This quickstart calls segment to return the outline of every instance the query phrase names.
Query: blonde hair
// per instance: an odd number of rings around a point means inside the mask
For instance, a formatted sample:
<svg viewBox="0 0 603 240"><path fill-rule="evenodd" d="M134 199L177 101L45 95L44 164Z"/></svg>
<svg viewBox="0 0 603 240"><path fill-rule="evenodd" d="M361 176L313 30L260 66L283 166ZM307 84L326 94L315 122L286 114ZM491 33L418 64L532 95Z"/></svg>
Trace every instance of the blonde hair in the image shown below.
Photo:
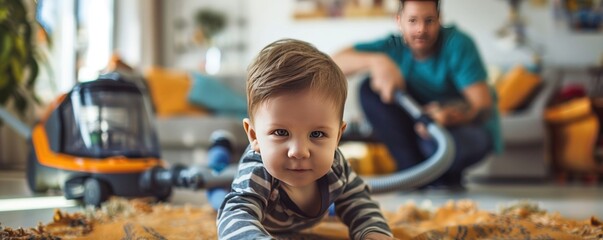
<svg viewBox="0 0 603 240"><path fill-rule="evenodd" d="M253 114L258 106L271 98L288 93L293 93L308 90L314 90L318 92L327 99L333 102L340 112L340 116L343 117L343 111L347 95L347 81L342 71L329 56L315 48L313 45L303 41L292 39L283 39L273 42L262 49L256 58L248 67L247 82L247 101L249 117L253 120Z"/></svg>

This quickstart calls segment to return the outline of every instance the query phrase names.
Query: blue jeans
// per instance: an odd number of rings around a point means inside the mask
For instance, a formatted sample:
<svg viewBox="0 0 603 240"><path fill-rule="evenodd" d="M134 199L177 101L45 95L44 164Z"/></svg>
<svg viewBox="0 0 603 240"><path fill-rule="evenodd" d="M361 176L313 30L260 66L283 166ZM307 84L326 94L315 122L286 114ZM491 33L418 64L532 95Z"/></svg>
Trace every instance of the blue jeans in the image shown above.
<svg viewBox="0 0 603 240"><path fill-rule="evenodd" d="M406 111L396 104L387 104L383 103L378 95L370 89L368 78L360 87L360 96L361 104L365 114L373 129L373 134L377 139L385 144L395 160L399 170L408 168L426 159L436 151L437 147L437 143L431 139L424 139L418 136L414 129L415 121ZM493 148L492 139L490 134L484 127L476 125L467 125L455 127L447 128L456 146L454 160L452 165L448 171L442 176L434 181L432 185L452 185L461 183L463 170L483 159Z"/></svg>

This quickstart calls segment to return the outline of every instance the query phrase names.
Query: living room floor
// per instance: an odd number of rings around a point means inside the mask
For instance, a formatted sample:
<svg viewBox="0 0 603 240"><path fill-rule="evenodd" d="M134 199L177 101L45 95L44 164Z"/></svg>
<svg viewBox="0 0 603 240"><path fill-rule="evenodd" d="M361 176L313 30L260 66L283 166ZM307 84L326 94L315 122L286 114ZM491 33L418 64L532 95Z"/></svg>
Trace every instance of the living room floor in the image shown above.
<svg viewBox="0 0 603 240"><path fill-rule="evenodd" d="M530 202L537 203L540 208L549 212L558 212L564 217L582 220L595 216L599 219L603 218L603 205L601 201L603 197L603 188L600 182L598 186L587 186L581 183L571 183L563 185L548 182L516 183L483 183L469 182L465 191L452 192L444 190L431 190L399 192L373 196L380 203L383 209L393 211L401 204L413 201L419 206L431 209L436 208L451 200L458 200L467 199L475 201L481 209L497 212L501 207L525 200ZM65 200L59 192L43 194L33 194L28 190L25 178L25 173L21 171L0 171L0 222L2 227L32 227L37 225L40 221L44 223L51 222L55 207L72 213L82 208L74 201ZM185 204L200 205L206 203L205 192L182 189L177 189L171 200L172 204L180 205Z"/></svg>

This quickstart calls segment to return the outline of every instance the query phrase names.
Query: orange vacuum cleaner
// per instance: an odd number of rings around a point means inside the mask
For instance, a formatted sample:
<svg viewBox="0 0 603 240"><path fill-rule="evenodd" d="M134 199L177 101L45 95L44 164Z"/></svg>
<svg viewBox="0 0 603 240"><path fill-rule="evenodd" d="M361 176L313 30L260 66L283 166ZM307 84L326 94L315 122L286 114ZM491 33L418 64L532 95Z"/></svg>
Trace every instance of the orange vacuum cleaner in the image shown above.
<svg viewBox="0 0 603 240"><path fill-rule="evenodd" d="M53 189L62 190L67 199L83 200L84 204L98 206L112 195L124 197L154 197L160 201L168 200L174 187L182 187L194 189L228 187L232 181L236 167L217 174L215 169L190 167L175 165L168 169L160 157L160 147L154 121L154 112L146 86L124 78L115 72L101 76L96 80L77 84L71 91L61 96L51 104L46 113L31 129L0 106L0 119L28 140L30 149L27 161L27 183L32 192L41 193ZM219 138L214 140L214 145L224 145ZM218 157L219 161L225 162L223 157Z"/></svg>
<svg viewBox="0 0 603 240"><path fill-rule="evenodd" d="M130 197L153 196L160 200L164 200L170 196L172 187L150 186L144 182L144 172L154 167L163 166L160 156L158 137L156 133L152 106L145 90L133 83L113 74L114 78L102 77L94 81L79 83L68 93L61 96L52 104L42 119L36 123L29 133L24 125L18 131L30 139L30 150L27 162L27 182L32 192L44 192L50 189L61 189L67 199L82 199L86 204L98 206L111 195ZM14 127L18 125L7 121ZM1 116L6 121L7 117Z"/></svg>

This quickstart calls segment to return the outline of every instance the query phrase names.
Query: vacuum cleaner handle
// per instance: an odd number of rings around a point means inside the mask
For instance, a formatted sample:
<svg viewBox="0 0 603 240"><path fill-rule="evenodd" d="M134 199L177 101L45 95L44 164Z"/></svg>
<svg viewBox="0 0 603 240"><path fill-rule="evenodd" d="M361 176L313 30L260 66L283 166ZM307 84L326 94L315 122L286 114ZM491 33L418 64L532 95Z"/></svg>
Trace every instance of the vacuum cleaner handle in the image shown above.
<svg viewBox="0 0 603 240"><path fill-rule="evenodd" d="M429 183L436 179L446 172L450 167L453 161L455 149L454 143L447 130L434 121L428 116L422 112L420 105L417 103L404 92L401 90L395 91L395 101L399 106L405 110L417 121L423 122L426 126L429 133L436 141L438 147L435 153L427 159L416 165L410 168L388 175L370 178L365 178L367 183L370 187L372 193L382 193L400 190L410 189L419 187Z"/></svg>
<svg viewBox="0 0 603 240"><path fill-rule="evenodd" d="M419 104L417 103L414 99L410 98L406 92L402 90L396 90L394 94L394 98L396 103L401 107L407 111L411 116L417 120L423 115L422 111Z"/></svg>
<svg viewBox="0 0 603 240"><path fill-rule="evenodd" d="M18 133L22 136L27 139L29 139L31 135L31 130L27 125L10 114L5 108L0 106L0 120L4 121L10 126Z"/></svg>
<svg viewBox="0 0 603 240"><path fill-rule="evenodd" d="M238 169L236 165L230 164L232 156L234 136L229 132L222 130L217 130L212 133L210 138L212 143L207 152L208 163L208 167L188 167L183 165L177 164L168 169L158 166L148 170L142 175L140 183L141 187L146 190L153 189L157 187L174 187L187 188L195 190L199 189L228 188L231 184Z"/></svg>

